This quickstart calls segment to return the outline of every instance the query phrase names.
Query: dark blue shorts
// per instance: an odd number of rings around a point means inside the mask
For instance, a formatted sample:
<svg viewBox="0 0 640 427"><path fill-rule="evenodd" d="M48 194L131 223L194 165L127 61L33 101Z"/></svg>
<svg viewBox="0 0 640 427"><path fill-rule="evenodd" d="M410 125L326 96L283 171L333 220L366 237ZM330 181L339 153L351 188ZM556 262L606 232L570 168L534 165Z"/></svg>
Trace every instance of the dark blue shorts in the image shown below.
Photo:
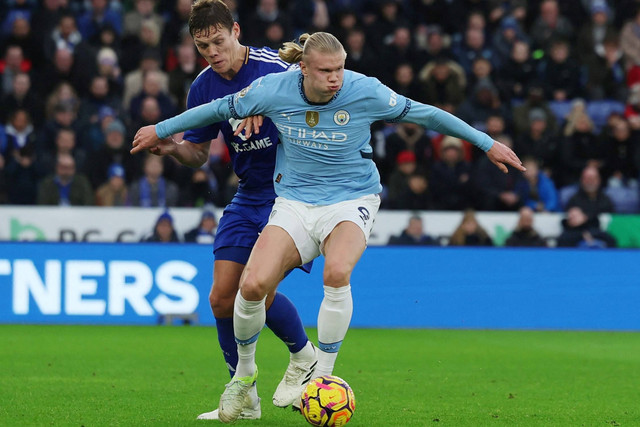
<svg viewBox="0 0 640 427"><path fill-rule="evenodd" d="M227 260L236 262L242 264L246 264L252 249L260 233L267 223L272 209L273 203L267 203L260 205L242 205L231 202L225 209L220 219L215 237L213 249L215 260ZM311 272L312 261L300 267L304 272Z"/></svg>

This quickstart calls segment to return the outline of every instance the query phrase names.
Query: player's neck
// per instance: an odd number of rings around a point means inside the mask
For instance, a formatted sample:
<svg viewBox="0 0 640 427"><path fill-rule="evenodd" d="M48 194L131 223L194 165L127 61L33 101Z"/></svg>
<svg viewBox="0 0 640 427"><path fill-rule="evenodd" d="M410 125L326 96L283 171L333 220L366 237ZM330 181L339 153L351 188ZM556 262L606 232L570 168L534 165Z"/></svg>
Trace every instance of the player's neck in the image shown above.
<svg viewBox="0 0 640 427"><path fill-rule="evenodd" d="M227 80L232 80L238 73L247 60L249 53L249 48L245 46L238 43L232 63L231 68L225 73L220 73L220 76Z"/></svg>

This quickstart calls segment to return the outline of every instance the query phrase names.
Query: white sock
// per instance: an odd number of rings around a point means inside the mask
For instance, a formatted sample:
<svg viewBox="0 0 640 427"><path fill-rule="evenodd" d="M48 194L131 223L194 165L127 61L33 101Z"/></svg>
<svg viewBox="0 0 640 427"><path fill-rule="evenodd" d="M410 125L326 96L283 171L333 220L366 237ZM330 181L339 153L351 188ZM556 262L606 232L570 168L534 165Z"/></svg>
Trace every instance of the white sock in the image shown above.
<svg viewBox="0 0 640 427"><path fill-rule="evenodd" d="M316 377L324 375L332 375L339 348L346 335L352 315L353 309L353 302L351 292L351 285L338 288L324 286L324 298L321 304L318 316L318 340L319 344L318 363L314 374Z"/></svg>
<svg viewBox="0 0 640 427"><path fill-rule="evenodd" d="M265 323L266 316L265 303L266 297L259 301L249 301L243 298L239 290L235 300L234 309L234 333L238 347L238 362L235 375L239 377L250 376L254 374L255 370L255 354L258 336Z"/></svg>
<svg viewBox="0 0 640 427"><path fill-rule="evenodd" d="M312 343L308 340L306 344L302 349L295 353L290 353L290 359L298 362L301 361L306 361L312 359L314 356L314 352Z"/></svg>

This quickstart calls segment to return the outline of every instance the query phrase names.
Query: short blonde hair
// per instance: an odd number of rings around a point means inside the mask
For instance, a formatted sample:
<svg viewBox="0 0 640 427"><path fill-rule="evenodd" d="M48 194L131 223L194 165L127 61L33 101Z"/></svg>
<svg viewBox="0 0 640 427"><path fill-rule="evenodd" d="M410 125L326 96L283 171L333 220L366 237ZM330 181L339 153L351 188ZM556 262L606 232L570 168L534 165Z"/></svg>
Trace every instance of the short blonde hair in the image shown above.
<svg viewBox="0 0 640 427"><path fill-rule="evenodd" d="M280 58L286 62L291 63L296 63L304 59L312 50L324 53L342 53L346 58L346 52L343 46L337 38L331 34L326 32L317 32L312 34L304 33L298 38L298 42L285 42L283 46L279 51Z"/></svg>

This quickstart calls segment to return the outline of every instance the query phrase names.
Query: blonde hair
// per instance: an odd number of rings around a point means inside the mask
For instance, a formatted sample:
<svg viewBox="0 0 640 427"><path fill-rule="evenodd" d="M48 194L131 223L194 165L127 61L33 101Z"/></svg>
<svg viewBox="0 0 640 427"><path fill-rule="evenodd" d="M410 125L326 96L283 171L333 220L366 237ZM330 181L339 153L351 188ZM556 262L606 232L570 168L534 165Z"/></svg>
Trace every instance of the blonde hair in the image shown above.
<svg viewBox="0 0 640 427"><path fill-rule="evenodd" d="M304 33L299 37L297 42L285 42L279 50L279 57L286 62L293 64L299 62L305 58L312 50L324 53L337 53L341 52L346 58L346 52L343 46L337 38L330 33L322 32L317 32L312 34Z"/></svg>

